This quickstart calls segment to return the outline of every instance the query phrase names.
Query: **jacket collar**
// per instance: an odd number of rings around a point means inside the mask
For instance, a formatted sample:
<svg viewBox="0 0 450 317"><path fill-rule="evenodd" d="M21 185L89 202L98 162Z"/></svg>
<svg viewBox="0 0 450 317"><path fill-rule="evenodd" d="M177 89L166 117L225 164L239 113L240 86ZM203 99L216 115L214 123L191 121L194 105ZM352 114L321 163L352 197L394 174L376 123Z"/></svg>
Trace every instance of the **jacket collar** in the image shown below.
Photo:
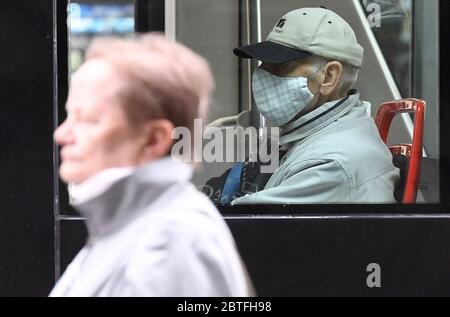
<svg viewBox="0 0 450 317"><path fill-rule="evenodd" d="M192 177L193 169L190 165L169 158L165 158L137 167L107 169L95 175L83 183L75 186L70 191L75 197L74 206L86 220L87 229L91 240L115 230L119 229L146 210L162 203L159 198L172 186L178 184L188 183Z"/></svg>
<svg viewBox="0 0 450 317"><path fill-rule="evenodd" d="M281 135L280 140L280 145L286 145L293 142L299 141L312 135L346 114L356 105L360 102L360 94L355 90L351 90L348 95L348 96L342 99L333 101L326 103L318 108L293 122L280 128Z"/></svg>

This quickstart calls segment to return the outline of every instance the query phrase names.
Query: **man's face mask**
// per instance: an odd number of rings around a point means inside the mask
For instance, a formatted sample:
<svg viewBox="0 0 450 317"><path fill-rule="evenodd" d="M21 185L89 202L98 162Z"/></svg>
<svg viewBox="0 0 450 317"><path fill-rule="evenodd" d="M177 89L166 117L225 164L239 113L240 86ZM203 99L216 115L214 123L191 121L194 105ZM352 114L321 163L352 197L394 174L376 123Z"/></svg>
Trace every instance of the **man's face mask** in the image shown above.
<svg viewBox="0 0 450 317"><path fill-rule="evenodd" d="M308 78L304 77L281 77L259 68L253 73L252 84L252 88L255 101L259 111L273 126L280 127L290 122L300 112L311 103L315 96L308 88Z"/></svg>

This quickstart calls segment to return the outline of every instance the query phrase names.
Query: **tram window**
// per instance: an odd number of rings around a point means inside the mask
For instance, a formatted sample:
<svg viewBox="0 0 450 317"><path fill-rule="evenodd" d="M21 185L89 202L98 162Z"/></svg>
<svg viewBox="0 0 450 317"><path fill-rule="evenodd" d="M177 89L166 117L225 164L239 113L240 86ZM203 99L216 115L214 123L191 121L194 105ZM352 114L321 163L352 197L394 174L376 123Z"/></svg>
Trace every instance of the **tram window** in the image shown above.
<svg viewBox="0 0 450 317"><path fill-rule="evenodd" d="M364 63L355 87L360 91L362 99L371 102L373 118L380 103L396 99L413 97L423 99L428 102L425 128L423 169L417 203L439 203L438 133L435 128L439 123L439 105L437 101L438 73L436 26L429 22L429 13L437 15L436 0L428 9L426 20L419 1L407 0L364 0L346 2L324 1L320 4L339 14L351 25L365 51ZM242 1L241 5L218 3L218 1L204 1L193 0L176 4L176 38L203 54L210 60L218 82L211 120L214 126L220 125L224 132L233 128L233 119L258 128L268 122L258 116L257 105L252 97L251 75L258 66L255 62L236 58L229 60L233 47L264 40L285 13L300 7L317 7L316 1L258 1ZM208 163L197 175L195 181L216 202L229 202L229 194L223 200L223 191L234 172L226 163ZM276 194L248 201L255 204L348 203L348 200L312 194L315 198L297 199L295 186L303 181L307 185L311 179L297 179L288 184L287 193L278 193L275 187L281 183L269 180L269 186ZM389 144L410 143L413 117L407 115L395 118L388 140ZM259 184L245 181L241 174L240 190L237 195L263 192ZM352 203L377 203L377 199L367 197L367 199L356 198ZM323 184L345 181L323 175ZM201 6L203 19L197 23L195 17ZM367 167L378 164L365 157ZM434 79L429 82L423 81L423 75ZM315 177L312 172L304 177ZM306 187L300 189L311 194ZM425 64L431 67L424 72ZM233 149L225 147L227 153ZM260 177L263 181L267 181L267 177ZM249 116L245 110L252 110ZM216 20L224 21L217 25ZM233 114L242 116L232 118ZM210 25L206 30L204 24Z"/></svg>
<svg viewBox="0 0 450 317"><path fill-rule="evenodd" d="M165 20L166 34L206 57L209 61L216 80L216 88L207 121L196 124L200 133L197 155L182 157L202 163L192 181L218 205L229 205L243 197L250 197L281 186L285 180L274 180L273 172L280 173L283 164L292 157L292 140L287 140L280 149L278 142L286 129L279 129L262 115L253 95L252 75L260 65L256 59L240 59L233 54L234 48L264 40L285 13L304 7L317 7L317 1L309 0L252 0L232 1L210 0L165 0ZM417 203L439 203L439 128L439 102L438 98L439 76L437 25L438 0L429 0L425 8L421 0L376 0L338 1L324 0L320 4L342 17L350 24L364 50L364 61L355 86L363 100L370 102L371 107L366 110L374 118L379 105L387 101L404 98L418 98L428 102L425 122L422 167ZM383 156L364 156L364 150L361 146L354 154L362 159L356 162L363 167L359 169L349 168L354 173L326 173L327 169L332 171L341 167L346 162L336 161L327 156L313 157L302 168L310 172L299 178L287 180L285 193L269 194L267 200L249 200L251 204L297 205L302 204L373 204L402 202L401 197L377 200L374 187L361 192L355 191L352 199L339 191L351 190L361 185L364 179L337 190L336 195L326 191L376 168ZM88 6L108 6L116 9L100 10L104 25L110 25L99 34L119 34L125 36L133 33L133 1L98 1L78 0L71 4L71 66L74 71L82 60L83 52L92 36L100 33L88 30L98 24L91 21L94 10L82 9ZM388 144L410 143L415 116L403 115L395 118L389 134ZM257 153L276 161L276 169L270 163L259 165L249 161L255 160L255 148ZM387 186L394 191L396 177L391 175L372 186ZM286 168L281 174L285 176L295 172ZM145 19L145 14L138 12L139 19ZM153 0L138 0L150 4ZM152 24L139 22L141 26ZM120 6L120 15L115 11ZM263 167L267 173L260 173ZM315 176L319 181L311 181Z"/></svg>

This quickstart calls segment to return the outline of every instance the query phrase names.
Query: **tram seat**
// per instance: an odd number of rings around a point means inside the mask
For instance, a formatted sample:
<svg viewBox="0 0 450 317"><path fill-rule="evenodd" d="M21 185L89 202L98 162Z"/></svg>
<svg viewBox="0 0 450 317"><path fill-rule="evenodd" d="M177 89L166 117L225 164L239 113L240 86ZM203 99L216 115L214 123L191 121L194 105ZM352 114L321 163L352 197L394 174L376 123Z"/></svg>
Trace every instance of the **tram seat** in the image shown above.
<svg viewBox="0 0 450 317"><path fill-rule="evenodd" d="M393 155L393 164L400 169L401 179L400 183L396 186L394 194L397 201L407 204L415 203L416 201L419 184L423 149L423 137L424 121L426 105L426 101L409 98L384 103L379 106L375 119L378 130L384 143L387 144L390 129L393 118L398 114L407 113L414 113L414 126L412 144L403 144L389 145L388 147Z"/></svg>

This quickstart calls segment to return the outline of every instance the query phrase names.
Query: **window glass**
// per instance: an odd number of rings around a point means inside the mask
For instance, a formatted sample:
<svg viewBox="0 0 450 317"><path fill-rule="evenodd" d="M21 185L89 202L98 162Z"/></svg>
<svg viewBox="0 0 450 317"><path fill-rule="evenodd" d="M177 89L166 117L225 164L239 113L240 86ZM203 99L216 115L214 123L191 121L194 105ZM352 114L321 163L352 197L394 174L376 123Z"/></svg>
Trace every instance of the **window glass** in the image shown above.
<svg viewBox="0 0 450 317"><path fill-rule="evenodd" d="M355 67L358 60L357 48L344 49L342 44L351 32L342 26L334 14L322 15L324 24L304 38L314 34L316 42L324 41L331 46L314 53L328 55L326 59L310 58L298 63L260 63L254 59L237 58L232 49L266 40L267 36L274 36L276 43L291 49L316 50L315 41L290 42L289 32L300 20L292 21L292 16L282 18L286 13L299 8L317 8L316 0L245 0L239 1L199 0L165 1L164 20L138 11L140 31L150 30L149 25L165 25L166 35L190 47L209 61L216 80L216 86L207 121L198 122L197 156L189 159L200 163L193 180L195 185L219 205L258 204L294 205L303 204L394 204L405 201L405 183L414 172L409 169L410 161L394 155L383 142L374 120L381 104L403 98L415 98L427 101L422 151L421 170L417 169L418 180L416 203L439 203L439 99L437 16L437 0L430 0L426 6L420 1L406 0L322 1L323 5L347 21L364 50L362 67ZM89 1L72 1L70 8L70 68L75 71L82 61L84 52L92 37L98 35L113 35L128 36L134 32L134 6L132 1ZM417 114L395 116L386 141L387 145L411 144ZM343 67L336 79L336 91L327 95L325 76L334 72L332 65L336 60ZM322 14L304 9L295 19ZM152 7L152 0L140 0L146 10ZM350 87L357 90L349 94Z"/></svg>
<svg viewBox="0 0 450 317"><path fill-rule="evenodd" d="M402 98L420 98L428 102L427 115L425 121L421 180L416 202L439 202L438 133L434 127L439 123L439 106L436 101L438 76L437 41L433 41L438 27L425 22L424 13L414 11L415 3L411 0L369 0L359 2L353 1L325 1L324 5L341 16L350 24L365 52L363 66L359 73L359 78L354 87L360 91L361 99L371 103L370 113L374 119L379 105L385 102ZM175 19L177 41L182 41L207 57L211 63L219 84L214 101L211 121L247 110L252 110L245 123L257 128L270 125L270 121L260 117L258 101L252 98L252 75L259 64L243 59L239 59L231 53L234 47L264 40L276 25L287 25L281 17L287 12L302 7L318 7L314 1L241 1L240 5L215 1L190 0L177 5ZM248 204L271 203L277 204L328 203L386 203L376 194L384 195L381 182L392 182L390 176L374 181L384 171L373 172L386 158L381 157L382 148L370 149L369 143L349 142L338 159L333 151L334 144L324 142L328 150L317 148L321 140L312 141L317 135L327 130L315 131L314 136L307 135L312 145L303 147L298 145L306 139L291 142L284 148L289 154L283 158L284 151L280 152L280 166L271 177L258 177L255 182L246 182L245 172L252 174L254 170L242 172L237 196L259 191L254 200L248 199ZM214 162L200 170L195 180L200 188L205 182L210 185L204 189L217 203L227 188L227 181L231 181L233 173L226 164ZM395 117L388 136L387 145L411 143L415 116L401 115ZM350 187L351 199L339 192L343 182ZM395 162L403 170L401 180L405 181L408 167ZM201 6L202 10L202 20L194 19ZM280 107L283 101L271 100L274 107ZM425 65L436 66L427 71L419 72ZM431 76L434 80L427 83L423 81L423 76ZM424 59L424 45L428 48L428 60ZM428 17L438 13L429 8ZM359 138L343 133L342 138ZM402 192L396 198L402 202ZM297 145L297 153L291 149ZM336 142L346 143L342 139ZM403 187L397 183L394 187ZM225 21L220 24L216 20ZM339 145L334 150L339 151ZM283 136L280 140L283 145Z"/></svg>
<svg viewBox="0 0 450 317"><path fill-rule="evenodd" d="M412 90L413 42L413 0L392 0L388 1L372 0L362 0L362 4L366 9L370 23L375 36L391 71L395 79L402 96L411 96ZM379 12L379 16L375 15Z"/></svg>
<svg viewBox="0 0 450 317"><path fill-rule="evenodd" d="M71 1L68 9L69 17L68 21L69 27L69 38L70 42L69 59L70 70L75 72L83 62L86 49L94 36L125 36L134 33L135 20L134 19L134 2L130 0L117 1L102 1L78 0L76 1Z"/></svg>

